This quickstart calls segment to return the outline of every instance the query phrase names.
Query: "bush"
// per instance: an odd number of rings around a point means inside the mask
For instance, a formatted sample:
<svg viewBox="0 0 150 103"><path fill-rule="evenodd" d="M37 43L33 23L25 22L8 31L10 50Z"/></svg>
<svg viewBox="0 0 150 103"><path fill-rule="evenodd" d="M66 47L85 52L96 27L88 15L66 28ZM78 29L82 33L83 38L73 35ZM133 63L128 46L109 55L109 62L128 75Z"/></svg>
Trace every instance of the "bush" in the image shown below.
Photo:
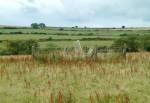
<svg viewBox="0 0 150 103"><path fill-rule="evenodd" d="M150 51L150 36L142 36L140 39L141 44L141 48L145 50L146 51Z"/></svg>
<svg viewBox="0 0 150 103"><path fill-rule="evenodd" d="M23 32L11 32L8 34L23 34Z"/></svg>
<svg viewBox="0 0 150 103"><path fill-rule="evenodd" d="M124 34L120 34L120 36L140 36L140 34L132 34L122 33Z"/></svg>
<svg viewBox="0 0 150 103"><path fill-rule="evenodd" d="M17 27L3 27L3 29L17 29Z"/></svg>
<svg viewBox="0 0 150 103"><path fill-rule="evenodd" d="M61 31L63 31L65 29L61 27L61 28L58 29Z"/></svg>
<svg viewBox="0 0 150 103"><path fill-rule="evenodd" d="M122 34L119 35L121 36L127 36L129 34L124 33Z"/></svg>
<svg viewBox="0 0 150 103"><path fill-rule="evenodd" d="M150 41L145 41L144 44L143 48L144 46L144 50L149 51L150 51Z"/></svg>
<svg viewBox="0 0 150 103"><path fill-rule="evenodd" d="M32 46L38 47L38 43L36 41L32 40L28 40L24 41L7 41L6 45L7 43L7 52L6 50L7 54L15 55L20 54L31 54L32 52Z"/></svg>
<svg viewBox="0 0 150 103"><path fill-rule="evenodd" d="M48 33L40 32L32 32L30 33L27 34L46 34Z"/></svg>
<svg viewBox="0 0 150 103"><path fill-rule="evenodd" d="M115 42L114 40L113 47L118 47L116 48L122 49L124 46L125 43L127 47L127 51L130 52L137 52L139 50L140 46L140 44L138 38L134 36L130 36L122 38L116 40Z"/></svg>
<svg viewBox="0 0 150 103"><path fill-rule="evenodd" d="M50 37L46 40L50 41L53 40L53 39L54 38Z"/></svg>
<svg viewBox="0 0 150 103"><path fill-rule="evenodd" d="M121 50L124 46L125 43L127 46L127 51L130 52L136 52L140 50L150 51L150 36L138 36L138 33L137 36L131 36L123 37L119 39L118 39L115 41L114 42L112 46L112 47L116 47L120 49Z"/></svg>

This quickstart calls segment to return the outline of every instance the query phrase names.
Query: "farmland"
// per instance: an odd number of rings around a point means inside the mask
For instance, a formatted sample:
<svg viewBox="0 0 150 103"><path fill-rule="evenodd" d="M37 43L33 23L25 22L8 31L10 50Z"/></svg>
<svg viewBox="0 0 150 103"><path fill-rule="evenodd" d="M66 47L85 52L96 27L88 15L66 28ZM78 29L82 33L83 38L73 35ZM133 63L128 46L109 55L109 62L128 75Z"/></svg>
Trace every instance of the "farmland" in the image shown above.
<svg viewBox="0 0 150 103"><path fill-rule="evenodd" d="M85 47L85 45L90 46L96 46L94 45L101 46L110 46L114 40L121 37L121 35L149 35L150 33L149 28L137 28L119 29L115 29L103 28L105 29L99 28L101 29L95 28L96 29L88 28L67 28L63 28L63 30L62 30L59 28L53 28L39 29L23 28L25 29L20 28L14 29L0 28L0 41L13 40L27 40L31 39L36 40L38 41L41 47L47 47L48 44L52 44L59 47L63 47L62 48L67 45L71 46L70 42L70 40L72 44L72 41L80 40L83 42L81 42ZM4 44L0 43L0 47ZM99 39L96 39L97 38ZM59 45L60 44L62 45Z"/></svg>
<svg viewBox="0 0 150 103"><path fill-rule="evenodd" d="M97 54L97 57L81 57L73 51L67 53L69 54L64 54L64 51L50 51L46 54L39 54L39 57L35 57L30 54L26 54L22 55L19 54L15 55L4 55L0 56L0 103L149 103L150 99L150 89L149 91L150 83L150 53L140 49L142 51L134 52L130 52L126 53L126 57L122 56L121 52L101 52ZM90 48L99 47L110 47L117 39L128 36L135 36L139 37L146 36L150 35L150 28L127 28L125 29L117 28L53 28L38 29L24 28L6 28L0 27L0 51L6 48L5 42L10 41L36 40L41 48L60 48L69 47L74 49L75 41L80 40L81 46ZM136 49L136 45L134 43L132 44L133 38L129 43L135 46L130 46ZM146 45L146 50L149 51L149 46ZM150 42L144 42L145 44Z"/></svg>

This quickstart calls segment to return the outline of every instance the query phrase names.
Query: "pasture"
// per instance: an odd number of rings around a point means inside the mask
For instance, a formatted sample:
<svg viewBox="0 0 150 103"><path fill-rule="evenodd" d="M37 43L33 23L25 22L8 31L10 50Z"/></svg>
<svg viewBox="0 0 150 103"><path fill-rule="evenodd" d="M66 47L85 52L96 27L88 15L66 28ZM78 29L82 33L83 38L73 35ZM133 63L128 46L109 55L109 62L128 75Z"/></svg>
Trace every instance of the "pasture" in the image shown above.
<svg viewBox="0 0 150 103"><path fill-rule="evenodd" d="M60 47L62 48L67 45L71 46L70 41L72 42L78 40L82 41L81 43L85 46L96 46L94 45L101 46L111 46L113 40L117 39L125 35L149 35L150 33L150 32L149 28L131 28L123 29L115 28L117 29L107 28L103 28L105 29L99 28L77 28L63 28L63 30L60 29L62 28L48 28L42 29L20 28L12 29L4 28L0 28L0 47L4 46L3 45L2 43L3 41L12 40L27 40L31 39L36 40L38 41L41 47L45 47L50 46L47 44L52 44L58 47ZM59 44L61 45L58 45Z"/></svg>
<svg viewBox="0 0 150 103"><path fill-rule="evenodd" d="M33 56L29 55L16 55L0 56L0 103L149 103L150 99L150 89L149 91L150 83L150 53L144 51L127 53L126 58L121 55L117 52L100 52L96 58L91 57L87 57L81 58L78 54L75 56L74 51L64 55L64 51L51 51L46 54L41 54L37 59ZM82 47L87 47L91 48L96 46L99 47L110 47L116 39L132 35L137 36L146 35L150 34L149 28L128 28L124 29L118 28L65 28L48 28L42 29L20 28L10 28L12 29L0 27L0 51L6 48L4 44L8 41L29 40L36 40L41 48L60 48L64 49L64 47L75 48L74 42L80 39L81 47L78 47L79 50ZM149 46L146 45L146 49L149 50ZM132 39L128 42L132 44ZM18 47L22 48L19 44ZM136 42L133 42L134 46ZM18 50L17 46L16 50ZM75 57L78 56L79 58Z"/></svg>

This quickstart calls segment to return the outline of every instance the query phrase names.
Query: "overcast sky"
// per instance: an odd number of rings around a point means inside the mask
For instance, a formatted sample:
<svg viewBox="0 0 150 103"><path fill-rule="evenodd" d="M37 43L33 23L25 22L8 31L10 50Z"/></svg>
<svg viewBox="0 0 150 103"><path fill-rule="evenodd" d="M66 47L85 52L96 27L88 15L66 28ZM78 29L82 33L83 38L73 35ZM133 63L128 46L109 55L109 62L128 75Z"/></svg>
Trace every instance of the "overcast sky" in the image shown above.
<svg viewBox="0 0 150 103"><path fill-rule="evenodd" d="M0 25L29 25L33 22L43 22L50 26L73 26L77 25L81 26L98 27L114 27L123 25L130 26L150 26L150 0L0 0Z"/></svg>

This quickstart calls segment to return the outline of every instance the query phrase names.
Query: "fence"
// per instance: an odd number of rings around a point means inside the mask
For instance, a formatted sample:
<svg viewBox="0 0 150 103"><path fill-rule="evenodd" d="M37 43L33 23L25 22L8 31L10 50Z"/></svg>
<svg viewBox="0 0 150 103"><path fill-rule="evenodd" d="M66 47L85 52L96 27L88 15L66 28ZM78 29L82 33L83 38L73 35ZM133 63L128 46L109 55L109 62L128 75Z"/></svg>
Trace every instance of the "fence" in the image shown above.
<svg viewBox="0 0 150 103"><path fill-rule="evenodd" d="M127 47L125 43L124 45L121 49L117 47L110 47L112 48L108 47L100 47L96 46L93 48L88 48L87 46L82 48L79 40L77 40L74 44L74 48L66 48L68 47L60 48L35 48L33 45L32 49L32 53L33 57L36 57L40 55L41 54L48 54L53 51L54 52L56 53L56 51L62 52L64 52L62 53L66 55L71 53L71 52L75 54L72 54L78 57L92 57L96 58L98 53L101 53L106 52L104 53L112 52L116 51L121 53L122 56L126 57Z"/></svg>
<svg viewBox="0 0 150 103"><path fill-rule="evenodd" d="M32 49L32 55L33 57L37 57L44 54L45 55L50 54L52 53L56 55L56 54L60 53L65 55L72 54L79 57L85 56L83 57L89 57L96 58L98 54L103 53L111 53L115 52L119 53L125 58L126 58L127 48L125 45L122 49L121 47L121 49L117 47L100 47L102 48L95 46L95 48L89 48L87 47L81 48L77 50L75 50L77 49L72 47L72 48L63 47L65 48L37 48L33 46Z"/></svg>

